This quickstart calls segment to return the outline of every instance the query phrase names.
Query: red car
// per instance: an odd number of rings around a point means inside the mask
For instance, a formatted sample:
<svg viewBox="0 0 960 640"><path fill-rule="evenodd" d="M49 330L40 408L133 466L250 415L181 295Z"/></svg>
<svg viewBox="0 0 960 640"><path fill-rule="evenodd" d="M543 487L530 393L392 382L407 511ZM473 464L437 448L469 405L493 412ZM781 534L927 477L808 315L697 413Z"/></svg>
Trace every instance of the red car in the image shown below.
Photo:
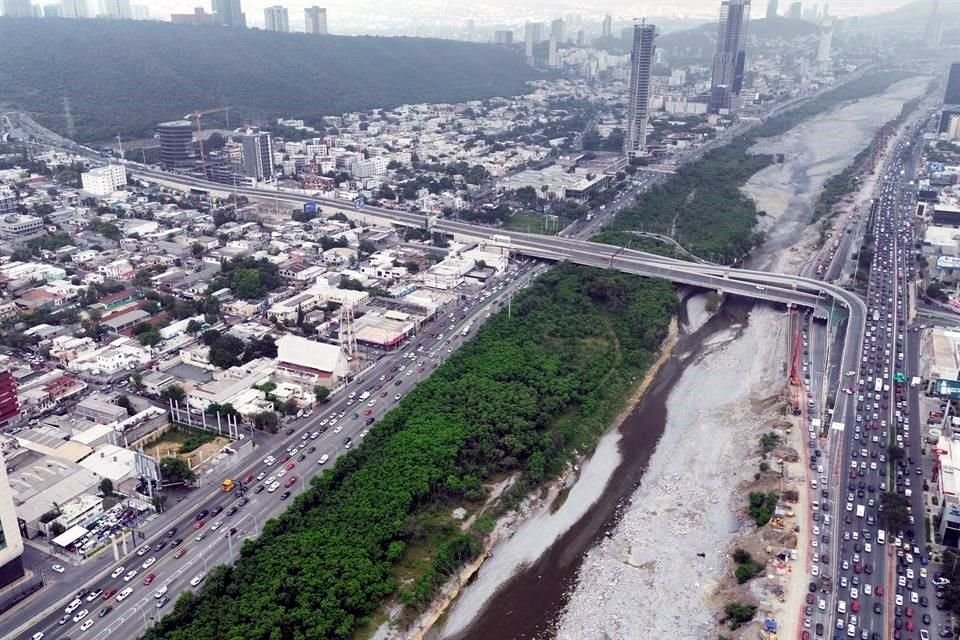
<svg viewBox="0 0 960 640"><path fill-rule="evenodd" d="M860 608L860 604L858 599L853 599L851 605L851 609L853 613L858 613Z"/></svg>
<svg viewBox="0 0 960 640"><path fill-rule="evenodd" d="M200 520L195 523L195 529L199 529L203 527L205 524L205 520Z"/></svg>
<svg viewBox="0 0 960 640"><path fill-rule="evenodd" d="M249 484L253 482L254 478L255 477L251 474L244 479L244 484Z"/></svg>
<svg viewBox="0 0 960 640"><path fill-rule="evenodd" d="M912 632L914 629L914 624L912 619L907 619L905 623L905 629Z"/></svg>
<svg viewBox="0 0 960 640"><path fill-rule="evenodd" d="M368 409L363 412L363 415L368 416L372 414L372 409Z"/></svg>
<svg viewBox="0 0 960 640"><path fill-rule="evenodd" d="M808 630L804 630L801 635L801 640L810 640L810 634Z"/></svg>
<svg viewBox="0 0 960 640"><path fill-rule="evenodd" d="M297 480L297 476L292 476L284 482L284 487L289 488L293 486Z"/></svg>
<svg viewBox="0 0 960 640"><path fill-rule="evenodd" d="M294 464L296 463L291 461L289 464L287 464L285 468L288 470L292 470L296 465Z"/></svg>
<svg viewBox="0 0 960 640"><path fill-rule="evenodd" d="M117 593L118 589L114 587L112 587L103 592L102 599L104 600L108 600L114 596Z"/></svg>
<svg viewBox="0 0 960 640"><path fill-rule="evenodd" d="M806 596L806 600L807 604L814 604L815 598L814 594L812 593L807 593Z"/></svg>
<svg viewBox="0 0 960 640"><path fill-rule="evenodd" d="M284 463L288 461L288 459L289 461L291 456L288 454L284 454L284 456L280 459L279 463Z"/></svg>
<svg viewBox="0 0 960 640"><path fill-rule="evenodd" d="M849 476L851 479L855 479L857 476L856 471L852 470L849 472Z"/></svg>
<svg viewBox="0 0 960 640"><path fill-rule="evenodd" d="M153 582L156 577L155 573L151 573L144 578L143 583L145 585L149 585Z"/></svg>
<svg viewBox="0 0 960 640"><path fill-rule="evenodd" d="M862 568L861 564L858 563L854 565L854 572L858 574L862 572Z"/></svg>
<svg viewBox="0 0 960 640"><path fill-rule="evenodd" d="M188 549L187 547L180 547L176 553L175 553L173 558L178 559L182 557L187 553Z"/></svg>
<svg viewBox="0 0 960 640"><path fill-rule="evenodd" d="M912 618L914 614L914 611L912 607L907 607L904 612L904 613L908 618Z"/></svg>
<svg viewBox="0 0 960 640"><path fill-rule="evenodd" d="M884 592L882 585L877 585L874 589L874 594L878 596L882 596Z"/></svg>

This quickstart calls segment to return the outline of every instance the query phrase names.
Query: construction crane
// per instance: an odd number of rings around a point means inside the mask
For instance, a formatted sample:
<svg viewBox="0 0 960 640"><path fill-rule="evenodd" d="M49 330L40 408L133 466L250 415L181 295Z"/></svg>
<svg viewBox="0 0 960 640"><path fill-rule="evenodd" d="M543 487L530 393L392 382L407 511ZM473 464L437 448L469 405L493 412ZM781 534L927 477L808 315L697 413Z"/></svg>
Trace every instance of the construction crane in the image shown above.
<svg viewBox="0 0 960 640"><path fill-rule="evenodd" d="M219 108L192 112L184 116L185 119L191 119L195 120L197 138L199 142L199 147L201 162L201 169L205 175L205 161L204 142L202 133L201 122L202 116L214 113L223 112L227 112L227 122L229 122L229 111L230 107Z"/></svg>

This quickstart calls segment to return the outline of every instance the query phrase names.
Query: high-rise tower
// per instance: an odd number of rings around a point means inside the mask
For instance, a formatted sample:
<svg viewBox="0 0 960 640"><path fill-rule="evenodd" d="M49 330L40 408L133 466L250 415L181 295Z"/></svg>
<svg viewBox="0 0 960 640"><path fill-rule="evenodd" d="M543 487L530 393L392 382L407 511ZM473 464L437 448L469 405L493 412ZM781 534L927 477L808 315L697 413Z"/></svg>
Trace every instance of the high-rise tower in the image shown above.
<svg viewBox="0 0 960 640"><path fill-rule="evenodd" d="M279 5L264 8L265 27L266 31L289 32L289 16L287 7Z"/></svg>
<svg viewBox="0 0 960 640"><path fill-rule="evenodd" d="M769 19L774 18L778 16L778 0L768 0L766 12L766 18Z"/></svg>
<svg viewBox="0 0 960 640"><path fill-rule="evenodd" d="M212 0L212 6L216 19L217 23L223 26L237 28L246 28L245 14L242 11L241 0Z"/></svg>
<svg viewBox="0 0 960 640"><path fill-rule="evenodd" d="M720 14L717 50L714 58L709 108L712 113L737 110L738 99L742 89L745 66L745 45L751 5L750 0L723 0Z"/></svg>
<svg viewBox="0 0 960 640"><path fill-rule="evenodd" d="M631 64L627 128L625 137L624 152L629 158L641 156L645 154L646 132L648 122L650 83L655 51L654 41L656 36L655 26L644 21L634 24L634 32L630 63Z"/></svg>
<svg viewBox="0 0 960 640"><path fill-rule="evenodd" d="M326 9L318 6L312 6L305 9L305 15L306 33L320 35L326 35L328 34Z"/></svg>

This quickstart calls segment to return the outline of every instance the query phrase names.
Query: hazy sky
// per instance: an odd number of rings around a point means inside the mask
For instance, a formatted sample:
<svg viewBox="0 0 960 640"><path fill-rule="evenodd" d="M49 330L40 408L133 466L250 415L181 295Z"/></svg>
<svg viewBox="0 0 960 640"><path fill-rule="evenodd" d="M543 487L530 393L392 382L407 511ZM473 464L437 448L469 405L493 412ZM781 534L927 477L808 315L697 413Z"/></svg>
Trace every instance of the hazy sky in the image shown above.
<svg viewBox="0 0 960 640"><path fill-rule="evenodd" d="M605 12L625 21L634 17L682 17L707 20L716 18L721 0L674 0L670 2L653 2L613 0L466 0L404 0L400 2L379 0L241 0L249 26L262 26L264 7L280 4L289 8L291 28L295 30L303 27L303 8L315 4L327 7L330 33L382 33L394 30L398 33L411 33L414 28L431 29L447 25L463 24L469 19L474 19L478 26L486 24L519 25L526 19L544 19L578 13L587 22L599 20ZM828 3L833 15L860 15L883 12L905 4L909 0L833 0ZM211 11L210 0L132 0L132 4L147 4L153 18L167 19L170 13L189 12L197 5ZM754 0L752 16L761 17L766 9L767 0ZM780 0L781 11L791 0Z"/></svg>

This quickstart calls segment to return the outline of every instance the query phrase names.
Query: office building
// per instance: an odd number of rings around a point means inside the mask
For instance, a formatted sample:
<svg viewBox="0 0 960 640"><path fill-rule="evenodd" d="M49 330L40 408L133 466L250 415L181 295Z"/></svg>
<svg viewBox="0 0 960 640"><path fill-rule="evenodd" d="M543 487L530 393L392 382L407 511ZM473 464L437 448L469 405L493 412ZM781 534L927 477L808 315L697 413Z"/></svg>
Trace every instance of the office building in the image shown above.
<svg viewBox="0 0 960 640"><path fill-rule="evenodd" d="M33 7L30 0L3 0L3 15L7 17L33 17Z"/></svg>
<svg viewBox="0 0 960 640"><path fill-rule="evenodd" d="M264 8L265 28L268 31L283 32L289 32L289 17L287 8L279 5Z"/></svg>
<svg viewBox="0 0 960 640"><path fill-rule="evenodd" d="M739 97L742 89L745 65L745 48L750 9L750 0L723 0L721 7L717 49L713 63L710 101L710 112L717 113L734 111L738 108Z"/></svg>
<svg viewBox="0 0 960 640"><path fill-rule="evenodd" d="M269 181L273 179L273 155L272 140L269 133L257 131L250 129L240 137L243 151L243 160L244 172L247 176L259 181Z"/></svg>
<svg viewBox="0 0 960 640"><path fill-rule="evenodd" d="M61 0L62 14L63 18L78 19L89 18L89 11L87 5L87 0Z"/></svg>
<svg viewBox="0 0 960 640"><path fill-rule="evenodd" d="M565 24L563 19L555 19L551 22L550 29L550 36L555 37L558 43L564 41Z"/></svg>
<svg viewBox="0 0 960 640"><path fill-rule="evenodd" d="M495 30L494 33L494 43L500 45L513 45L513 30Z"/></svg>
<svg viewBox="0 0 960 640"><path fill-rule="evenodd" d="M10 486L4 458L0 453L0 588L5 587L25 575L22 559L24 548L13 498L13 492Z"/></svg>
<svg viewBox="0 0 960 640"><path fill-rule="evenodd" d="M156 128L156 134L160 144L160 163L165 168L173 168L180 167L190 164L193 154L193 130L192 123L186 120L177 120L158 124Z"/></svg>
<svg viewBox="0 0 960 640"><path fill-rule="evenodd" d="M944 99L944 104L949 105L960 105L960 63L952 63L950 69Z"/></svg>
<svg viewBox="0 0 960 640"><path fill-rule="evenodd" d="M534 47L537 41L536 36L537 33L536 24L529 22L525 24L524 36L525 52L525 58L527 63L532 65L534 61Z"/></svg>
<svg viewBox="0 0 960 640"><path fill-rule="evenodd" d="M608 14L603 18L602 25L602 29L601 34L603 38L608 38L612 37L612 17Z"/></svg>
<svg viewBox="0 0 960 640"><path fill-rule="evenodd" d="M654 61L655 43L655 26L642 21L634 25L634 34L630 62L630 81L628 99L628 117L624 153L629 158L639 157L645 154L646 133L649 111L649 99L651 76Z"/></svg>
<svg viewBox="0 0 960 640"><path fill-rule="evenodd" d="M207 13L203 7L195 7L193 13L185 14L171 14L170 19L173 24L188 24L197 26L204 25L212 25L216 24L215 14Z"/></svg>
<svg viewBox="0 0 960 640"><path fill-rule="evenodd" d="M770 19L778 16L778 0L768 0L766 14L766 18Z"/></svg>
<svg viewBox="0 0 960 640"><path fill-rule="evenodd" d="M0 213L12 213L17 211L19 200L18 193L11 186L5 185L0 185Z"/></svg>
<svg viewBox="0 0 960 640"><path fill-rule="evenodd" d="M106 196L118 190L122 190L127 184L126 173L124 166L117 164L110 164L105 166L96 168L81 174L82 189L89 193L100 196Z"/></svg>
<svg viewBox="0 0 960 640"><path fill-rule="evenodd" d="M20 413L20 408L17 382L9 370L5 370L0 373L0 426L5 426L12 420L18 417Z"/></svg>
<svg viewBox="0 0 960 640"><path fill-rule="evenodd" d="M30 215L12 213L0 218L0 239L7 240L16 240L25 241L45 234L45 231L42 218Z"/></svg>
<svg viewBox="0 0 960 640"><path fill-rule="evenodd" d="M558 49L558 38L555 33L551 33L548 43L548 49L547 66L552 69L555 69L559 67Z"/></svg>
<svg viewBox="0 0 960 640"><path fill-rule="evenodd" d="M828 64L831 58L831 51L833 27L832 21L827 18L820 26L820 32L817 57L817 63L822 66Z"/></svg>
<svg viewBox="0 0 960 640"><path fill-rule="evenodd" d="M130 20L133 16L130 0L100 0L100 17L111 19Z"/></svg>
<svg viewBox="0 0 960 640"><path fill-rule="evenodd" d="M792 2L789 6L787 17L791 19L799 20L802 19L802 2Z"/></svg>
<svg viewBox="0 0 960 640"><path fill-rule="evenodd" d="M48 18L55 18L62 17L63 10L61 5L57 4L53 4L49 5L43 5L43 17Z"/></svg>
<svg viewBox="0 0 960 640"><path fill-rule="evenodd" d="M327 18L327 14L326 9L318 6L311 6L304 9L305 17L305 29L306 33L320 35L328 35Z"/></svg>
<svg viewBox="0 0 960 640"><path fill-rule="evenodd" d="M237 28L246 28L245 14L243 13L240 0L213 0L212 8L218 24L226 27Z"/></svg>

